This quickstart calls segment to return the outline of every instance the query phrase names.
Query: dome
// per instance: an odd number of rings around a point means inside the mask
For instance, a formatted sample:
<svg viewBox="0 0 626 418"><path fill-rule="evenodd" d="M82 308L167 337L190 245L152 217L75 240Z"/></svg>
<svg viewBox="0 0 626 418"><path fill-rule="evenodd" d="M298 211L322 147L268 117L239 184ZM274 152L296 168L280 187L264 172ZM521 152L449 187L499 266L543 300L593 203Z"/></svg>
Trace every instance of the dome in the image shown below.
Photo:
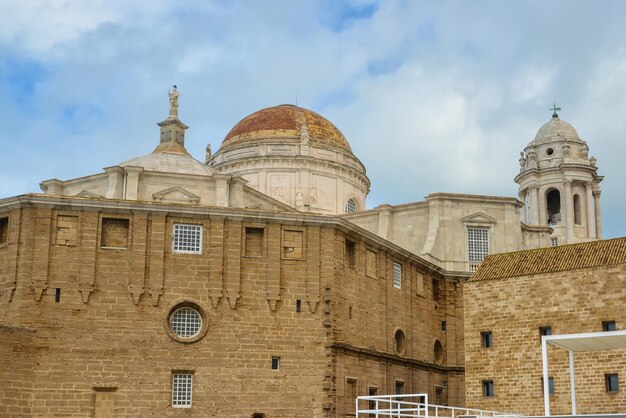
<svg viewBox="0 0 626 418"><path fill-rule="evenodd" d="M280 105L263 109L249 115L236 124L226 136L222 142L222 146L244 143L278 139L287 141L292 140L302 141L307 135L311 144L327 147L338 148L351 152L351 147L341 131L325 118L313 111L292 105Z"/></svg>
<svg viewBox="0 0 626 418"><path fill-rule="evenodd" d="M577 140L581 141L577 132L572 125L562 120L557 116L553 116L551 120L542 126L537 133L535 137L535 142L543 142L558 139Z"/></svg>

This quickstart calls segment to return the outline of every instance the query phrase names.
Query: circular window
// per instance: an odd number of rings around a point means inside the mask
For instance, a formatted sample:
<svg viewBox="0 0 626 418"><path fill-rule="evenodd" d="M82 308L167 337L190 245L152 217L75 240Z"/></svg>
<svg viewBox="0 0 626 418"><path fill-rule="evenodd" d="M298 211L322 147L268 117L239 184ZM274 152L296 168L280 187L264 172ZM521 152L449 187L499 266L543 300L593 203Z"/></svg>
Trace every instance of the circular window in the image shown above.
<svg viewBox="0 0 626 418"><path fill-rule="evenodd" d="M553 155L554 152L553 148L549 148L546 150L546 154L549 156Z"/></svg>
<svg viewBox="0 0 626 418"><path fill-rule="evenodd" d="M199 312L192 308L188 307L183 307L176 310L170 317L170 325L173 333L182 338L190 338L195 336L199 333L202 326L202 318Z"/></svg>
<svg viewBox="0 0 626 418"><path fill-rule="evenodd" d="M394 338L394 347L397 354L402 355L406 352L406 338L404 333L402 330L398 329L395 333Z"/></svg>
<svg viewBox="0 0 626 418"><path fill-rule="evenodd" d="M189 343L197 341L203 337L207 331L207 321L205 317L204 312L199 306L192 302L188 301L184 301L174 305L169 312L166 323L166 331L171 338L179 342L185 343Z"/></svg>
<svg viewBox="0 0 626 418"><path fill-rule="evenodd" d="M439 365L443 364L444 358L444 352L443 347L440 341L436 339L434 346L434 362Z"/></svg>

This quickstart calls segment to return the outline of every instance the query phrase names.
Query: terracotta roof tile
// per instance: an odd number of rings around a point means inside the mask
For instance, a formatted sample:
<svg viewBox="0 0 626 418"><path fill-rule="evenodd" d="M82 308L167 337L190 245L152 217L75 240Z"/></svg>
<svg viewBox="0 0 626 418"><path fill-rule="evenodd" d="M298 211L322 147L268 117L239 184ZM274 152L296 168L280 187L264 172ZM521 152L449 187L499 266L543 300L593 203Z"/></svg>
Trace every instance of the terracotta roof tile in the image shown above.
<svg viewBox="0 0 626 418"><path fill-rule="evenodd" d="M490 255L481 264L476 272L469 281L471 282L511 277L524 276L547 273L626 263L626 237L596 241L514 252Z"/></svg>
<svg viewBox="0 0 626 418"><path fill-rule="evenodd" d="M235 143L263 141L275 137L283 139L290 137L294 140L300 141L301 130L303 125L307 127L311 142L324 146L339 147L351 152L351 147L342 133L330 121L313 111L292 105L281 105L273 107L266 108L247 116L234 126L224 139L222 145L229 145Z"/></svg>

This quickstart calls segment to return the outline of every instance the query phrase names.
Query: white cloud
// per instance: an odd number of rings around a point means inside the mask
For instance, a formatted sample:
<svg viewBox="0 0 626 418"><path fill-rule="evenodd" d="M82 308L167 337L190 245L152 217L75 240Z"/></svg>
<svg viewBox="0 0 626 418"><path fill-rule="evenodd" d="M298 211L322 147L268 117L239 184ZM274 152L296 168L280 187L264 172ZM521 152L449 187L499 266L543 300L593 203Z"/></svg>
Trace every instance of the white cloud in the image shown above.
<svg viewBox="0 0 626 418"><path fill-rule="evenodd" d="M619 156L626 154L622 135L626 128L621 116L626 110L626 57L619 42L626 37L626 28L620 18L626 11L626 5L615 1L602 8L575 1L504 3L487 1L451 3L391 0L377 3L369 12L345 17L334 2L253 1L205 2L152 1L148 4L121 0L0 2L0 10L6 18L0 33L0 115L2 145L10 145L14 153L0 155L3 196L35 191L40 180L52 177L69 178L96 172L103 167L152 151L159 136L155 124L167 115L167 88L176 83L181 91L181 117L190 127L187 133L187 148L201 159L208 141L215 147L237 120L262 107L298 100L299 104L322 113L346 133L358 157L366 164L373 186L369 204L411 202L435 191L515 195L518 153L551 116L547 109L555 99L563 108L562 117L572 123L588 142L605 179L603 185L603 212L612 235L626 235L617 214L626 204L626 196L618 181L625 176ZM23 66L41 66L41 76L32 78ZM374 2L355 0L350 5L357 9L367 8ZM553 21L556 12L566 24Z"/></svg>

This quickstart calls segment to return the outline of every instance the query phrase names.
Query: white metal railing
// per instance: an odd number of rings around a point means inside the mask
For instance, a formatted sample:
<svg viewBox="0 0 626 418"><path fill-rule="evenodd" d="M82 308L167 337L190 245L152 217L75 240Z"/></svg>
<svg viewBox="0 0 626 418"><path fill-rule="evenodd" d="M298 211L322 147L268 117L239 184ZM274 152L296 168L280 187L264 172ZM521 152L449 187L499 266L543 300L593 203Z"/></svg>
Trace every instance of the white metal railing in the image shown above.
<svg viewBox="0 0 626 418"><path fill-rule="evenodd" d="M414 418L418 417L423 418L455 418L463 416L492 417L502 418L513 417L518 417L521 415L515 414L456 407L436 405L432 405L428 403L428 394L407 394L405 395L392 395L360 396L355 400L356 414L356 418L383 418L387 417L396 418L403 418L405 417Z"/></svg>

